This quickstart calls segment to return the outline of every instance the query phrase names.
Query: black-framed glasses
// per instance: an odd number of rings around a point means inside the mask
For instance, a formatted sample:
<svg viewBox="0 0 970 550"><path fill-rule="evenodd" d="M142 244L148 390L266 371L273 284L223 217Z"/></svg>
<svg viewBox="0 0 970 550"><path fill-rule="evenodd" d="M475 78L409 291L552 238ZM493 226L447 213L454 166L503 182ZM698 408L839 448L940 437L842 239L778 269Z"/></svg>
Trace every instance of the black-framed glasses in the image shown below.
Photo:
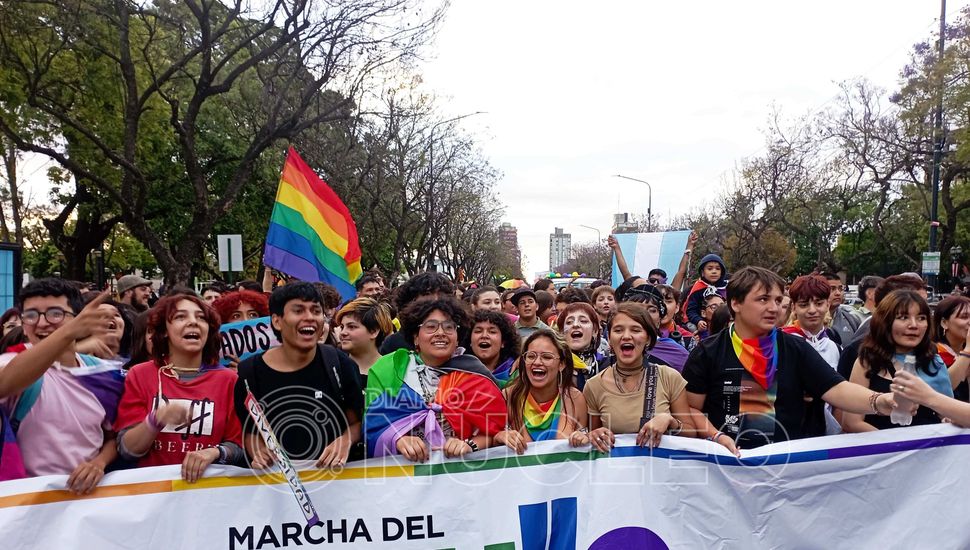
<svg viewBox="0 0 970 550"><path fill-rule="evenodd" d="M453 321L447 320L448 321L429 320L419 325L419 328L427 334L433 334L441 330L446 334L456 334L459 325Z"/></svg>
<svg viewBox="0 0 970 550"><path fill-rule="evenodd" d="M36 325L39 321L41 316L44 316L48 323L53 324L57 324L63 321L67 315L76 315L72 312L58 307L52 307L43 312L33 309L26 310L21 315L21 320L24 325Z"/></svg>

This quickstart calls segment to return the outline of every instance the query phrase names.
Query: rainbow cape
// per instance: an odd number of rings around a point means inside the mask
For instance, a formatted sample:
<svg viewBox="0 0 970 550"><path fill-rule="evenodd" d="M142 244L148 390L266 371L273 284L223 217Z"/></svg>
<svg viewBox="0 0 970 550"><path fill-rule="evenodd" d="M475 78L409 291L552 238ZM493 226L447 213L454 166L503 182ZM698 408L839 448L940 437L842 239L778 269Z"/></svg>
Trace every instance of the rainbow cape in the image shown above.
<svg viewBox="0 0 970 550"><path fill-rule="evenodd" d="M496 380L478 359L469 355L458 355L436 370L443 372L432 404L426 403L420 388L412 388L405 381L408 369L416 366L416 354L404 349L400 349L381 358L368 372L364 421L364 433L369 457L397 454L396 441L416 427L423 425L427 441L434 447L443 444L442 431L435 414L440 412L457 437L464 439L480 434L494 435L503 430L507 421L506 404Z"/></svg>
<svg viewBox="0 0 970 550"><path fill-rule="evenodd" d="M266 239L264 261L266 265L305 281L328 283L335 287L346 301L357 295L354 283L361 275L361 254L356 227L349 211L337 195L303 160L291 146L284 164Z"/></svg>

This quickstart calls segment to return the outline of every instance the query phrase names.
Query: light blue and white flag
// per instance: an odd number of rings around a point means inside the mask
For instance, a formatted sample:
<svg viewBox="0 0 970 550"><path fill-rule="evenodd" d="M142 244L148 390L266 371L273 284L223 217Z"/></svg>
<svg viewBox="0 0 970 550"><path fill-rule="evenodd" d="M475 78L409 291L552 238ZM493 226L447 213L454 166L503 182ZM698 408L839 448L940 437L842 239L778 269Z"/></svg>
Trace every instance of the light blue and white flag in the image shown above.
<svg viewBox="0 0 970 550"><path fill-rule="evenodd" d="M646 279L650 270L657 268L663 269L668 275L668 282L672 281L679 267L684 254L691 231L687 230L646 233L622 233L613 235L617 240L631 273L642 277ZM623 282L614 254L612 276L612 284L614 288ZM688 266L688 276L692 267Z"/></svg>

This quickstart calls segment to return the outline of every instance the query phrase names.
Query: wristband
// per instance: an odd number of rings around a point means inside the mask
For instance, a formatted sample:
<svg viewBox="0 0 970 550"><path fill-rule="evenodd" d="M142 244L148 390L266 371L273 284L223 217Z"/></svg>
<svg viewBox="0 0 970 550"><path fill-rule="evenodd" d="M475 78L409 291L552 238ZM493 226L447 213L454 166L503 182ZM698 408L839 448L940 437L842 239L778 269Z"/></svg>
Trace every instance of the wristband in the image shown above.
<svg viewBox="0 0 970 550"><path fill-rule="evenodd" d="M479 450L479 447L472 438L468 438L463 441L472 449L473 453L474 452Z"/></svg>
<svg viewBox="0 0 970 550"><path fill-rule="evenodd" d="M226 464L227 453L225 447L221 444L215 446L219 453L219 456L216 462L219 464Z"/></svg>
<svg viewBox="0 0 970 550"><path fill-rule="evenodd" d="M717 439L722 435L724 435L724 432L718 431L714 434L714 435L707 438L709 441L716 442Z"/></svg>
<svg viewBox="0 0 970 550"><path fill-rule="evenodd" d="M589 433L589 429L588 428L584 426L585 427L581 427L578 431L583 434L587 434Z"/></svg>
<svg viewBox="0 0 970 550"><path fill-rule="evenodd" d="M156 417L155 411L154 409L149 412L144 421L150 428L157 432L161 431L165 428L166 424L162 423L159 423Z"/></svg>
<svg viewBox="0 0 970 550"><path fill-rule="evenodd" d="M968 358L970 358L970 352L963 351L959 351L961 352L958 352L958 356Z"/></svg>

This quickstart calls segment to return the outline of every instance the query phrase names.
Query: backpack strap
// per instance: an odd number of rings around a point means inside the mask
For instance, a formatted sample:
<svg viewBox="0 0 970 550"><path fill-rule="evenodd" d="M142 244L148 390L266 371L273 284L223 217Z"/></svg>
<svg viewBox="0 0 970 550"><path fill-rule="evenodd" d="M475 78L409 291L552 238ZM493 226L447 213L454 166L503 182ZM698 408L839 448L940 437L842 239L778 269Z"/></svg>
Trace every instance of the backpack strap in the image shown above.
<svg viewBox="0 0 970 550"><path fill-rule="evenodd" d="M10 419L10 425L12 430L16 434L21 423L36 402L41 392L43 376L25 389L21 394L16 406Z"/></svg>
<svg viewBox="0 0 970 550"><path fill-rule="evenodd" d="M342 394L343 388L338 369L339 359L335 350L324 344L318 344L318 353L324 366L324 370L331 385L335 388Z"/></svg>

